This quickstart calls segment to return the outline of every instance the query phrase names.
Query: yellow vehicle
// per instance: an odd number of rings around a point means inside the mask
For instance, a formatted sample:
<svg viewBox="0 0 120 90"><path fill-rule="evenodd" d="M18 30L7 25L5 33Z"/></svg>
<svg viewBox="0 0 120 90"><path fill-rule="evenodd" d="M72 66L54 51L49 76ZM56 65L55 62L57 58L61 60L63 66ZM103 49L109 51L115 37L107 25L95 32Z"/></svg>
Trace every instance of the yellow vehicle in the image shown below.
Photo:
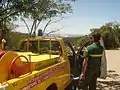
<svg viewBox="0 0 120 90"><path fill-rule="evenodd" d="M61 38L57 38L35 37L37 38L26 39L21 42L20 50L12 51L1 51L0 54L0 90L70 90L68 87L72 80L71 75L71 62L69 62L70 59L74 59L75 57L75 53L72 48L73 53L71 54L73 55L68 56L66 44L65 44L63 39Z"/></svg>

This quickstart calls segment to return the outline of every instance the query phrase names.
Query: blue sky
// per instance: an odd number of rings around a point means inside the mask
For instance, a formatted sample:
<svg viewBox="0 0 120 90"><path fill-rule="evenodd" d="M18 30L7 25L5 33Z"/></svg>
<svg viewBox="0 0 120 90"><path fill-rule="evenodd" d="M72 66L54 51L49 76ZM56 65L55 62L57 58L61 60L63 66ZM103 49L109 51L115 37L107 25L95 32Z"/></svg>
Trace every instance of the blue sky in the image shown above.
<svg viewBox="0 0 120 90"><path fill-rule="evenodd" d="M52 25L47 28L48 31L58 29L56 28L60 28L64 27L59 33L76 34L88 34L90 33L90 29L93 28L98 28L107 22L114 21L120 21L120 0L77 0L77 1L72 3L73 10L73 14L70 15L69 18L63 20L57 23ZM24 27L19 27L21 28L18 28L18 31L22 29L22 30L27 28ZM21 21L19 22L20 26L24 25L23 24ZM26 30L22 31L23 32Z"/></svg>

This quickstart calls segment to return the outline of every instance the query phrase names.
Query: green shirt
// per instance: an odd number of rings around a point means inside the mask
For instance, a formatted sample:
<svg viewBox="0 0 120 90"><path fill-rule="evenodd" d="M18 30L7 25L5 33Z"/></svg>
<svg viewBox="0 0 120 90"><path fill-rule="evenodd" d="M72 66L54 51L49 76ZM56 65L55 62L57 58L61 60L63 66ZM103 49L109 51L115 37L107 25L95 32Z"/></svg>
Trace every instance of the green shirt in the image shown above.
<svg viewBox="0 0 120 90"><path fill-rule="evenodd" d="M93 70L98 71L98 69L99 69L101 64L101 60L102 54L104 49L103 48L100 44L99 42L94 42L94 43L90 45L87 47L85 53L84 51L84 56L88 61L88 69L89 69Z"/></svg>

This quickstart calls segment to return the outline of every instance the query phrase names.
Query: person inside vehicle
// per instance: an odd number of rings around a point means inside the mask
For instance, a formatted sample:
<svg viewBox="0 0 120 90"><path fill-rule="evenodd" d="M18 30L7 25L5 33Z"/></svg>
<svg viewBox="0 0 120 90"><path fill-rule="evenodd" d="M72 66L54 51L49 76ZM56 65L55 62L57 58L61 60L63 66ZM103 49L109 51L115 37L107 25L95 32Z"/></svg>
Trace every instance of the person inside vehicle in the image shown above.
<svg viewBox="0 0 120 90"><path fill-rule="evenodd" d="M82 72L80 76L80 80L82 80L84 84L82 88L84 90L96 90L96 87L97 79L100 75L101 60L102 54L104 49L103 48L100 44L99 39L100 41L101 35L97 33L92 35L93 41L93 43L91 45L87 46L87 47L84 53L84 59L83 63Z"/></svg>

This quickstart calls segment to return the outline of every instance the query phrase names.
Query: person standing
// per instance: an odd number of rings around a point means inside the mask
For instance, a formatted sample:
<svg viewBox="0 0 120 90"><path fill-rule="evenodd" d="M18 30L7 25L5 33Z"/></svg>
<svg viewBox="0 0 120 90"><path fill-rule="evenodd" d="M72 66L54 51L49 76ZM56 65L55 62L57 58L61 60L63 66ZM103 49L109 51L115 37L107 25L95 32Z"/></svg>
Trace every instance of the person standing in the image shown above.
<svg viewBox="0 0 120 90"><path fill-rule="evenodd" d="M93 43L87 47L84 53L84 59L82 68L82 72L80 76L80 81L81 79L84 83L84 86L81 88L84 90L96 90L97 79L100 75L101 60L103 51L104 49L100 44L99 39L100 41L101 35L97 33L93 35L92 34Z"/></svg>
<svg viewBox="0 0 120 90"><path fill-rule="evenodd" d="M0 39L0 49L1 51L5 49L6 40L1 38Z"/></svg>

